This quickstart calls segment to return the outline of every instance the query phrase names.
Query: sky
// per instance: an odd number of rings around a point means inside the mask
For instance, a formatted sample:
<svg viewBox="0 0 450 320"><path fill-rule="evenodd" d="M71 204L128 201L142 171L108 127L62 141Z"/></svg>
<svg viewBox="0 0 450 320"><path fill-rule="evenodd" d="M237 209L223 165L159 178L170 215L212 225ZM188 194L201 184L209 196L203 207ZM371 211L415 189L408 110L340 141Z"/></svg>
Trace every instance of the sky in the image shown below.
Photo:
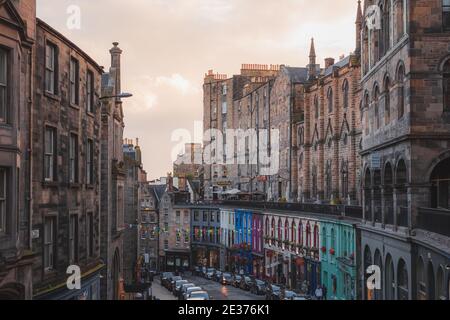
<svg viewBox="0 0 450 320"><path fill-rule="evenodd" d="M305 66L308 62L310 39L314 37L318 62L323 66L325 57L338 57L353 51L355 46L355 23L357 0L135 0L37 0L37 13L39 17L71 40L107 70L110 64L109 50L112 46L112 42L117 41L122 51L122 91L132 93L133 97L124 101L125 127L124 138L134 139L138 137L143 156L143 161L149 180L161 177L172 171L173 159L181 140L172 141L172 134L183 128L191 133L183 139L201 142L201 136L194 137L195 122L201 122L203 105L202 86L205 73L209 70L229 75L238 74L242 63L261 64L283 64L295 67Z"/></svg>

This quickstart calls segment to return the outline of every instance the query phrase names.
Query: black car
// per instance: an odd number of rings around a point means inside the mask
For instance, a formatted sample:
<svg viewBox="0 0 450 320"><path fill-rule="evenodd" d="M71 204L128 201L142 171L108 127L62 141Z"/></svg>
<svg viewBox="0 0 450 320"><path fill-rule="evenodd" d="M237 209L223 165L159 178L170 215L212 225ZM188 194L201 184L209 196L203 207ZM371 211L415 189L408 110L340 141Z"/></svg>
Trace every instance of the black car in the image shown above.
<svg viewBox="0 0 450 320"><path fill-rule="evenodd" d="M168 290L171 279L174 275L172 272L163 272L161 278L161 285L166 288L167 288Z"/></svg>
<svg viewBox="0 0 450 320"><path fill-rule="evenodd" d="M252 279L248 276L243 276L241 279L240 285L239 286L242 290L249 291L251 287Z"/></svg>
<svg viewBox="0 0 450 320"><path fill-rule="evenodd" d="M220 271L216 271L215 276L214 274L214 279L216 282L220 282L222 278L222 274L224 274Z"/></svg>
<svg viewBox="0 0 450 320"><path fill-rule="evenodd" d="M168 290L173 292L175 285L176 282L183 279L182 278L181 276L172 276L170 282L168 288L167 287Z"/></svg>
<svg viewBox="0 0 450 320"><path fill-rule="evenodd" d="M223 285L232 285L233 280L233 276L229 273L223 273L221 279L220 283Z"/></svg>
<svg viewBox="0 0 450 320"><path fill-rule="evenodd" d="M266 291L266 287L267 287L265 282L261 280L257 279L256 279L252 281L252 282L250 290L252 294L259 295L265 295Z"/></svg>
<svg viewBox="0 0 450 320"><path fill-rule="evenodd" d="M281 287L276 285L271 284L267 286L266 291L266 300L280 300L281 298Z"/></svg>
<svg viewBox="0 0 450 320"><path fill-rule="evenodd" d="M182 289L182 286L189 283L188 280L179 280L177 281L176 281L173 287L173 291L172 291L174 296L178 297Z"/></svg>
<svg viewBox="0 0 450 320"><path fill-rule="evenodd" d="M242 277L243 276L238 275L234 275L233 278L232 282L232 286L237 287L235 288L239 288Z"/></svg>

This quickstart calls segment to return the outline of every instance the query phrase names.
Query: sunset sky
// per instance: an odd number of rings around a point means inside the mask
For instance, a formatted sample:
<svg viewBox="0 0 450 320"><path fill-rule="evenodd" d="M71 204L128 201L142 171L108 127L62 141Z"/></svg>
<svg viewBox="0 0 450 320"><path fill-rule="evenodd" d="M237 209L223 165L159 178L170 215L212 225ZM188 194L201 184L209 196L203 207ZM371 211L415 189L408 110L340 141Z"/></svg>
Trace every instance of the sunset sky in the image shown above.
<svg viewBox="0 0 450 320"><path fill-rule="evenodd" d="M182 128L194 131L194 121L202 121L202 84L204 75L209 69L230 75L238 74L242 63L281 64L292 66L303 66L308 63L310 37L315 37L318 62L322 65L325 57L337 58L354 50L355 42L355 20L357 4L356 0L152 0L37 0L38 16L73 41L101 65L109 67L110 61L109 50L113 41L117 41L124 52L122 62L122 90L133 93L134 97L124 102L125 122L126 126L125 137L134 139L139 137L143 155L144 166L151 180L172 171L172 150L177 143L171 141L172 131ZM81 29L72 31L67 26L67 8L76 4L81 10Z"/></svg>

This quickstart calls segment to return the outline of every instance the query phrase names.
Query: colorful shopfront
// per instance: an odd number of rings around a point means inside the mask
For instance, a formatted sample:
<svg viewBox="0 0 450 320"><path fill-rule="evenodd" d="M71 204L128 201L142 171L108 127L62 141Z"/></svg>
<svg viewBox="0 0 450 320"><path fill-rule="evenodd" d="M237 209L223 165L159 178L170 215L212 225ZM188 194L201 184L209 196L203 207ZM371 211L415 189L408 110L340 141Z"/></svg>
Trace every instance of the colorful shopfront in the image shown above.
<svg viewBox="0 0 450 320"><path fill-rule="evenodd" d="M234 271L239 273L252 274L253 272L252 238L252 212L247 210L236 209L235 212L235 235L234 244L231 250L232 262L234 266Z"/></svg>
<svg viewBox="0 0 450 320"><path fill-rule="evenodd" d="M357 274L355 254L356 250L356 229L354 225L345 223L338 221L321 221L321 242L320 257L322 268L322 284L326 287L327 295L327 299L334 300L356 300L356 290Z"/></svg>

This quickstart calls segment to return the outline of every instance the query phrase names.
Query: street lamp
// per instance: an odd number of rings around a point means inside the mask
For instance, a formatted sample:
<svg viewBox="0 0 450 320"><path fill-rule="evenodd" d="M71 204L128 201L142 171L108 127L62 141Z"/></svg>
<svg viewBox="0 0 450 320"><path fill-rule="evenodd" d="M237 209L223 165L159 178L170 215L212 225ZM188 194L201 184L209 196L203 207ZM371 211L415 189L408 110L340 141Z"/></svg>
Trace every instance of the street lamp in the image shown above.
<svg viewBox="0 0 450 320"><path fill-rule="evenodd" d="M131 93L121 93L117 95L107 96L100 97L99 100L103 100L115 98L120 98L118 99L125 98L129 98L133 96Z"/></svg>

